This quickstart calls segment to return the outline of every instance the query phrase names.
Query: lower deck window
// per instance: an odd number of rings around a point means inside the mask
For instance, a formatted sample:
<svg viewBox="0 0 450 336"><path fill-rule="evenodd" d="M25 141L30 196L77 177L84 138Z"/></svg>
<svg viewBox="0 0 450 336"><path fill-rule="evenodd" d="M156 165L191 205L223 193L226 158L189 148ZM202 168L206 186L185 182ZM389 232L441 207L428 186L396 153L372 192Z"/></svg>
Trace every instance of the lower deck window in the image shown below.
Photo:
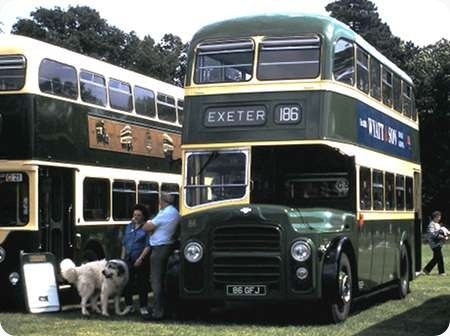
<svg viewBox="0 0 450 336"><path fill-rule="evenodd" d="M124 180L120 181L113 181L113 220L129 220L131 217L131 211L132 207L136 204L136 185L134 181L127 181Z"/></svg>
<svg viewBox="0 0 450 336"><path fill-rule="evenodd" d="M108 179L94 178L85 178L83 186L83 216L86 221L92 221L107 220L110 215L109 203L110 205L110 183Z"/></svg>
<svg viewBox="0 0 450 336"><path fill-rule="evenodd" d="M186 202L188 206L194 206L210 202L232 199L242 198L245 194L246 190L246 180L245 176L246 168L246 154L243 152L227 152L214 151L210 152L189 153L187 159L187 177L185 190L186 196Z"/></svg>
<svg viewBox="0 0 450 336"><path fill-rule="evenodd" d="M9 226L26 225L29 220L29 213L30 209L29 200L29 182L27 174L16 172L9 172L7 173L0 173L0 226Z"/></svg>
<svg viewBox="0 0 450 336"><path fill-rule="evenodd" d="M138 188L138 203L143 204L148 209L150 217L153 217L158 212L159 206L159 188L158 183L154 182L140 182Z"/></svg>

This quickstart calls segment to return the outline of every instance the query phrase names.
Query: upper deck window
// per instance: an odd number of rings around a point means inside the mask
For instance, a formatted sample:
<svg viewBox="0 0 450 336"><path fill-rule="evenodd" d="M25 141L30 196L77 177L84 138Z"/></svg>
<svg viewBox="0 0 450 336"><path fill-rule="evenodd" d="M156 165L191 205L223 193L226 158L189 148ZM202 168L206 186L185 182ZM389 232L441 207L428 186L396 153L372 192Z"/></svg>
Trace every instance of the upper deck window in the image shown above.
<svg viewBox="0 0 450 336"><path fill-rule="evenodd" d="M16 90L20 90L24 86L25 82L26 61L24 56L16 56L2 55L0 58L0 91Z"/></svg>
<svg viewBox="0 0 450 336"><path fill-rule="evenodd" d="M254 48L252 40L245 40L240 40L202 43L197 47L196 62L195 67L194 82L198 84L209 83L234 82L241 82L250 80L252 77L252 71Z"/></svg>
<svg viewBox="0 0 450 336"><path fill-rule="evenodd" d="M388 69L384 67L383 68L382 85L383 99L383 103L388 106L392 108L393 98L393 77L392 72Z"/></svg>
<svg viewBox="0 0 450 336"><path fill-rule="evenodd" d="M153 91L135 85L134 89L135 103L135 107L136 113L142 115L150 117L155 117L156 113L155 100L155 95Z"/></svg>
<svg viewBox="0 0 450 336"><path fill-rule="evenodd" d="M334 63L333 68L334 78L338 81L351 85L354 85L355 81L355 66L354 47L353 43L342 39L337 41L334 51Z"/></svg>
<svg viewBox="0 0 450 336"><path fill-rule="evenodd" d="M86 102L102 106L106 106L107 99L106 88L106 82L104 77L100 75L88 71L82 70L80 72L80 91L81 99Z"/></svg>
<svg viewBox="0 0 450 336"><path fill-rule="evenodd" d="M372 57L370 59L370 95L374 98L378 100L380 100L381 96L381 67L380 62L376 59Z"/></svg>
<svg viewBox="0 0 450 336"><path fill-rule="evenodd" d="M402 111L405 116L410 117L411 117L412 113L412 90L411 86L404 82L403 84L402 103Z"/></svg>
<svg viewBox="0 0 450 336"><path fill-rule="evenodd" d="M264 39L260 44L259 51L259 56L257 77L261 80L292 79L314 78L318 76L320 72L320 38L316 36L308 37L271 38Z"/></svg>
<svg viewBox="0 0 450 336"><path fill-rule="evenodd" d="M168 121L171 122L175 122L176 120L176 112L175 99L171 96L162 93L158 93L157 96L157 100L158 116L160 120Z"/></svg>
<svg viewBox="0 0 450 336"><path fill-rule="evenodd" d="M125 111L131 111L133 107L132 101L131 86L127 83L119 80L113 79L109 79L109 89L110 103L111 107L117 109Z"/></svg>
<svg viewBox="0 0 450 336"><path fill-rule="evenodd" d="M358 47L357 50L357 85L358 89L366 93L370 92L369 91L369 57L367 53L365 51Z"/></svg>
<svg viewBox="0 0 450 336"><path fill-rule="evenodd" d="M39 68L39 86L41 91L52 94L68 98L76 99L78 95L77 75L74 67L48 59L43 59Z"/></svg>
<svg viewBox="0 0 450 336"><path fill-rule="evenodd" d="M400 112L401 112L401 80L399 76L398 75L394 75L393 79L393 93L394 91L393 100L393 105L394 109Z"/></svg>

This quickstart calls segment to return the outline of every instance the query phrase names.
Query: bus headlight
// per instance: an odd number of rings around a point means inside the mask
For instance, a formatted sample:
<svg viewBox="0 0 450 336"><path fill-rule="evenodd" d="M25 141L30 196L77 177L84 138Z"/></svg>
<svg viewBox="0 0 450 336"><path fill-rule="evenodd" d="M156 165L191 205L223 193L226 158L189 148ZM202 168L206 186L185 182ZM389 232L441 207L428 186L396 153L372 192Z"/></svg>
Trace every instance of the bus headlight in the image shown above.
<svg viewBox="0 0 450 336"><path fill-rule="evenodd" d="M311 255L311 249L310 245L303 241L296 241L291 247L291 257L297 261L302 262L308 260Z"/></svg>
<svg viewBox="0 0 450 336"><path fill-rule="evenodd" d="M184 251L184 256L187 261L191 263L195 263L201 260L203 256L203 247L197 242L190 242L185 246Z"/></svg>
<svg viewBox="0 0 450 336"><path fill-rule="evenodd" d="M1 263L5 260L6 256L6 252L5 249L0 246L0 263Z"/></svg>
<svg viewBox="0 0 450 336"><path fill-rule="evenodd" d="M15 272L12 272L9 276L9 280L12 285L15 286L16 286L20 279L20 277L19 273Z"/></svg>

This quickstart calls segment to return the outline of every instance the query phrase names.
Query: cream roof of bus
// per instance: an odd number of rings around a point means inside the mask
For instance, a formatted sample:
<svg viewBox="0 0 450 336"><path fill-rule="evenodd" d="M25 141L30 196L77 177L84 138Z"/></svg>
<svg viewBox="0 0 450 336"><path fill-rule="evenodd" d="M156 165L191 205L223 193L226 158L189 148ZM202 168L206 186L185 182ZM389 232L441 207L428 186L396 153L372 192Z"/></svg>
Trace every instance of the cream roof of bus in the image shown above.
<svg viewBox="0 0 450 336"><path fill-rule="evenodd" d="M107 79L112 78L120 80L136 85L155 90L162 93L169 94L182 99L183 95L183 89L174 85L134 72L91 57L87 56L44 42L24 36L9 34L0 34L0 54L5 55L24 55L27 60L27 65L37 72L37 70L42 59L46 58L66 64L74 67L78 70L82 69L102 75Z"/></svg>

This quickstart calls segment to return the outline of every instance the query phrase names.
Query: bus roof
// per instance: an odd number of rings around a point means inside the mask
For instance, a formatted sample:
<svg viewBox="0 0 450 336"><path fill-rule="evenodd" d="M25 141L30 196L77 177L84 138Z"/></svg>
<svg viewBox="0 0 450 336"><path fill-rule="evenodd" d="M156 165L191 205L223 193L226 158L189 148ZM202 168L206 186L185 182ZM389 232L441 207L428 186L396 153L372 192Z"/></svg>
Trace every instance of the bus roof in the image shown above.
<svg viewBox="0 0 450 336"><path fill-rule="evenodd" d="M159 80L112 64L95 58L38 40L25 36L10 34L0 34L0 54L23 54L27 59L34 58L39 59L47 58L83 69L95 72L113 78L123 80L128 80L133 79L133 83L139 85L149 84L162 89L168 94L172 94L178 97L183 96L182 88L176 86Z"/></svg>
<svg viewBox="0 0 450 336"><path fill-rule="evenodd" d="M328 16L309 14L273 14L265 15L249 16L230 19L214 23L206 26L199 30L194 36L191 42L193 49L201 41L209 39L218 39L239 38L253 36L281 36L318 33L332 42L340 38L345 38L355 42L364 49L407 81L412 85L412 79L403 71L345 24L333 18Z"/></svg>

